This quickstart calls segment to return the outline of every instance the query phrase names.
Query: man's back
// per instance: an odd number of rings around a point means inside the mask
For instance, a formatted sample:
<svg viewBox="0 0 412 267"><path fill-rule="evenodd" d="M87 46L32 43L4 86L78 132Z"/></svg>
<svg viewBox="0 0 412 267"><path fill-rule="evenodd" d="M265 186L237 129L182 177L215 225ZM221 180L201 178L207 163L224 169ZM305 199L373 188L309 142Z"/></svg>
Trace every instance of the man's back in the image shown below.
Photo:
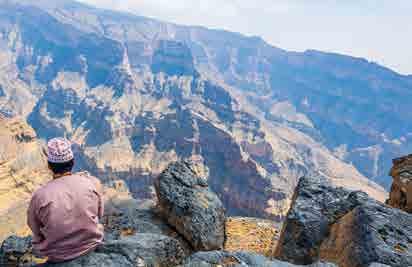
<svg viewBox="0 0 412 267"><path fill-rule="evenodd" d="M41 255L48 256L50 261L57 262L73 259L86 253L92 250L103 241L103 230L98 220L103 216L103 203L101 190L97 179L89 176L76 174L61 177L54 180L38 190L33 196L28 212L28 223L33 232L33 246L35 251Z"/></svg>

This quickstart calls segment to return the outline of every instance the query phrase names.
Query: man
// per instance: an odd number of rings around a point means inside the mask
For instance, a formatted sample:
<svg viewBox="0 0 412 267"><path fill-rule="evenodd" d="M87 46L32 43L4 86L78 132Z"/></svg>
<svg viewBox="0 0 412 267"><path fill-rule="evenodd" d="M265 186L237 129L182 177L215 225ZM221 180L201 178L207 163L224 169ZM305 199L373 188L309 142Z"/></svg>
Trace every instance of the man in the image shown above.
<svg viewBox="0 0 412 267"><path fill-rule="evenodd" d="M103 241L103 227L99 224L99 220L103 215L103 206L102 187L99 181L95 178L87 175L75 174L71 172L74 165L74 158L70 142L62 138L56 138L49 141L47 153L49 169L53 172L53 180L35 192L32 198L28 211L28 224L33 233L33 249L35 253L43 257L48 257L48 261L53 263L71 260L93 251Z"/></svg>

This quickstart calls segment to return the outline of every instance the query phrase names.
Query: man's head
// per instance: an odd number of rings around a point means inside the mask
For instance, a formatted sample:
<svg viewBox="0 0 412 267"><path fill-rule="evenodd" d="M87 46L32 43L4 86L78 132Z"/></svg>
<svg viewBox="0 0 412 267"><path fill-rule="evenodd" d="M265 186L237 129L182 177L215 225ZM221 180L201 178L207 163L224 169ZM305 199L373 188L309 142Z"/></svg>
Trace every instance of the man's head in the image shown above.
<svg viewBox="0 0 412 267"><path fill-rule="evenodd" d="M48 163L49 167L54 174L63 174L67 173L71 171L74 165L74 156L71 147L71 142L66 139L62 138L54 138L49 141L48 144L47 154L48 158Z"/></svg>

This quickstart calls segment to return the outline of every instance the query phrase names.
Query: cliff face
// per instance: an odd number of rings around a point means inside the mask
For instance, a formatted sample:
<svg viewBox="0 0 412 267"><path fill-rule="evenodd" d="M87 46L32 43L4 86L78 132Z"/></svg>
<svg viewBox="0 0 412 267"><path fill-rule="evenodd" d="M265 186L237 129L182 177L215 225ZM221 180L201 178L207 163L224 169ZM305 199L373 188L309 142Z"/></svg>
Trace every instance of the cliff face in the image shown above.
<svg viewBox="0 0 412 267"><path fill-rule="evenodd" d="M0 98L1 110L24 115L41 139L65 135L77 143L78 168L85 169L108 183L114 179L124 180L134 197L144 199L154 198L152 180L171 162L182 158L198 161L208 167L210 185L223 201L230 214L237 215L261 216L281 220L287 212L293 190L300 176L312 173L325 177L328 183L364 190L381 201L386 198L384 189L369 180L350 163L353 146L334 151L336 143L330 146L331 132L341 134L342 121L351 121L344 109L334 110L336 122L332 124L317 116L329 113L330 105L325 106L332 92L323 92L324 88L336 87L336 76L350 68L337 60L338 70L324 74L332 81L321 78L330 57L315 53L295 54L271 47L260 40L230 33L183 27L134 16L99 10L69 1L48 2L44 1L0 1L0 55L1 59L0 84L2 91ZM362 140L356 147L363 147L374 143L363 140L365 124L371 128L370 119L351 125L359 131L347 140ZM362 78L350 71L339 80L352 92L356 92ZM404 90L402 77L385 70L383 76L392 77L399 97L407 98L409 91ZM352 64L365 66L377 80L376 84L384 83L376 74L378 67L354 60ZM306 72L305 65L318 71L315 76L321 79L322 89ZM377 137L383 131L379 128L371 134ZM358 109L354 109L353 118L360 118ZM359 82L353 87L347 82L353 79ZM345 98L344 105L353 106L349 98ZM407 131L409 126L405 124L405 128L393 135ZM327 130L323 132L324 125L331 125ZM372 114L379 113L374 106ZM359 104L365 99L359 96ZM299 79L290 74L297 73Z"/></svg>
<svg viewBox="0 0 412 267"><path fill-rule="evenodd" d="M46 160L42 152L42 149L32 128L25 123L18 119L8 118L0 115L0 241L12 233L23 234L28 233L28 229L26 225L26 211L28 203L34 190L49 180L50 178L47 168Z"/></svg>
<svg viewBox="0 0 412 267"><path fill-rule="evenodd" d="M412 213L412 154L404 157L392 160L394 165L391 170L390 174L393 178L393 181L388 202L388 204L396 208L398 208L410 213Z"/></svg>

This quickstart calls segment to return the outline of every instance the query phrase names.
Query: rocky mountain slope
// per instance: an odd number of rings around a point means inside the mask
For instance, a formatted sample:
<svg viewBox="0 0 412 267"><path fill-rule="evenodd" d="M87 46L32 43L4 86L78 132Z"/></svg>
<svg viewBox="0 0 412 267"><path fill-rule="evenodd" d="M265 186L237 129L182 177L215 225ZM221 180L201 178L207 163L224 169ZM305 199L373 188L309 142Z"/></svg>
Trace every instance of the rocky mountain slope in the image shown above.
<svg viewBox="0 0 412 267"><path fill-rule="evenodd" d="M42 139L65 135L77 143L78 167L89 171L108 183L118 179L124 180L135 198L149 199L154 197L153 180L169 163L181 158L190 159L208 167L209 183L222 200L230 214L282 219L287 211L292 193L299 177L308 174L324 177L326 182L354 189L362 189L381 201L386 198L384 190L366 177L386 185L387 158L409 148L411 127L408 101L412 93L410 79L363 60L311 51L304 53L291 53L268 45L259 38L247 38L238 34L195 27L184 27L126 14L97 9L70 1L20 1L0 0L0 107L5 112L24 116Z"/></svg>
<svg viewBox="0 0 412 267"><path fill-rule="evenodd" d="M25 123L18 119L9 119L0 114L0 241L12 233L19 234L25 234L30 233L26 224L26 210L33 191L42 184L46 183L50 178L45 158L40 145L33 130Z"/></svg>

